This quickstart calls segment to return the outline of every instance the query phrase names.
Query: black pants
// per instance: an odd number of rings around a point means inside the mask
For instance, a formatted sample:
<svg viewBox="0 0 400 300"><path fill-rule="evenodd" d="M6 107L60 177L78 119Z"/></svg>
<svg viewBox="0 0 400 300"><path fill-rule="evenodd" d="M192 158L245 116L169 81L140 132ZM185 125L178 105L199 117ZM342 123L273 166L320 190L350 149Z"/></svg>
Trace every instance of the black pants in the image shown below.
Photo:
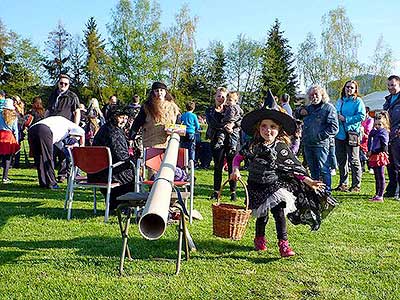
<svg viewBox="0 0 400 300"><path fill-rule="evenodd" d="M55 168L57 165L58 169L58 178L64 177L67 178L69 174L69 170L68 161L63 151L56 146L54 146L53 149L53 153L54 157L53 160L55 163Z"/></svg>
<svg viewBox="0 0 400 300"><path fill-rule="evenodd" d="M49 127L43 124L39 124L30 128L28 134L29 143L33 153L36 168L37 168L39 184L42 187L47 187L52 186L56 184L56 180L55 176L53 156L53 135Z"/></svg>
<svg viewBox="0 0 400 300"><path fill-rule="evenodd" d="M228 146L223 146L225 147L217 148L213 147L212 151L214 163L214 191L219 191L221 187L222 179L222 175L224 164L225 157L228 165L228 171L229 175L228 176L232 173L232 162L235 155ZM231 192L236 191L236 183L235 181L231 181L229 182L230 186L230 190Z"/></svg>
<svg viewBox="0 0 400 300"><path fill-rule="evenodd" d="M128 201L117 200L118 197L125 194L129 192L134 192L134 184L135 183L132 182L125 184L112 189L111 188L110 199L110 211L115 210L119 204L125 203ZM99 189L105 198L107 190L105 189Z"/></svg>
<svg viewBox="0 0 400 300"><path fill-rule="evenodd" d="M386 191L390 196L394 196L400 184L400 138L396 138L392 140L391 140L389 144L389 159L390 163L387 167L389 179L389 182L387 186Z"/></svg>
<svg viewBox="0 0 400 300"><path fill-rule="evenodd" d="M278 240L287 240L287 232L286 221L284 213L284 210L279 204L271 209L271 212L275 220L276 231ZM263 236L265 236L265 228L268 222L268 212L266 216L257 218L255 230L256 230L256 237Z"/></svg>

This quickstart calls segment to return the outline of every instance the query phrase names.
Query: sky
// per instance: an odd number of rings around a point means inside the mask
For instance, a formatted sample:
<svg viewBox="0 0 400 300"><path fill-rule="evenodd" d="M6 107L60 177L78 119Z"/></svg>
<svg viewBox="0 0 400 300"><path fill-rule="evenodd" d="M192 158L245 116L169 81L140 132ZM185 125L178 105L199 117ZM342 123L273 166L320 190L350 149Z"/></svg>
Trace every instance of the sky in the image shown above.
<svg viewBox="0 0 400 300"><path fill-rule="evenodd" d="M191 10L191 15L199 17L196 34L196 48L206 48L210 41L222 41L226 47L240 34L244 34L248 38L264 42L268 32L277 17L281 23L281 28L284 32L284 37L288 39L294 54L298 51L299 44L304 41L309 31L320 41L322 16L338 6L344 7L354 27L354 31L361 36L361 46L358 53L359 60L363 63L368 63L373 53L380 35L383 35L384 41L392 49L396 63L394 73L399 74L400 70L400 46L398 18L400 4L399 0L366 1L357 0L335 1L337 0L306 1L286 0L282 1L258 0L185 0L158 0L162 10L161 23L163 28L167 28L173 24L174 17L184 3L188 4ZM7 28L16 32L27 38L31 38L35 44L43 49L49 32L55 29L59 21L63 23L68 32L74 35L78 34L83 35L83 30L87 21L91 16L95 18L103 38L108 38L106 26L111 20L111 10L115 8L119 0L62 0L0 0L0 18Z"/></svg>

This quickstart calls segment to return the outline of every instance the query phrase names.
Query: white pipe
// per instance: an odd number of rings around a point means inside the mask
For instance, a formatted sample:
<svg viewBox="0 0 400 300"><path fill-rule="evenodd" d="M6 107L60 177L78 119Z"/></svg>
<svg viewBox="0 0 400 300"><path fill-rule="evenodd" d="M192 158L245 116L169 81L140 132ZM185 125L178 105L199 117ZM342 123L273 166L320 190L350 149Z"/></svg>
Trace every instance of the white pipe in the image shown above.
<svg viewBox="0 0 400 300"><path fill-rule="evenodd" d="M180 137L177 133L173 133L170 137L159 171L153 184L141 217L139 221L139 231L144 238L151 240L155 240L161 237L164 233L166 229L169 210L172 191L172 187L171 183L173 183L174 179L178 155Z"/></svg>

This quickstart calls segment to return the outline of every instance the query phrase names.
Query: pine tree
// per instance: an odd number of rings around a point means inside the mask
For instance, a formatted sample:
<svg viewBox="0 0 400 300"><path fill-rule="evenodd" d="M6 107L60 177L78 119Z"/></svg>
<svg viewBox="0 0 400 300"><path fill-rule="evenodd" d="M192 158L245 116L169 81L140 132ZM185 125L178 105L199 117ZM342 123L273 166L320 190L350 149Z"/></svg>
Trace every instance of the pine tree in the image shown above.
<svg viewBox="0 0 400 300"><path fill-rule="evenodd" d="M280 23L278 19L276 19L274 24L268 34L268 38L264 50L262 66L262 71L260 81L260 94L263 99L269 88L274 95L278 96L287 93L292 97L296 94L297 80L297 76L295 73L294 59L287 39L282 36L284 32L280 30Z"/></svg>
<svg viewBox="0 0 400 300"><path fill-rule="evenodd" d="M210 43L208 50L207 64L206 66L207 82L209 86L209 104L213 104L214 94L217 88L221 86L226 86L227 81L225 72L226 64L226 56L223 45L221 41L215 41Z"/></svg>
<svg viewBox="0 0 400 300"><path fill-rule="evenodd" d="M60 21L57 27L54 31L49 33L48 39L46 42L47 50L50 54L48 58L43 65L48 72L50 79L54 81L57 81L60 74L64 74L68 73L69 69L67 65L70 58L68 52L68 48L70 45L71 38L71 34L67 32L65 28Z"/></svg>
<svg viewBox="0 0 400 300"><path fill-rule="evenodd" d="M105 50L105 43L100 34L98 33L97 26L95 19L91 17L86 24L86 30L84 30L84 45L85 45L87 54L85 68L85 72L87 79L87 84L88 88L93 94L96 98L102 99L101 87L104 86L104 76L105 70L104 70L107 59L107 56Z"/></svg>

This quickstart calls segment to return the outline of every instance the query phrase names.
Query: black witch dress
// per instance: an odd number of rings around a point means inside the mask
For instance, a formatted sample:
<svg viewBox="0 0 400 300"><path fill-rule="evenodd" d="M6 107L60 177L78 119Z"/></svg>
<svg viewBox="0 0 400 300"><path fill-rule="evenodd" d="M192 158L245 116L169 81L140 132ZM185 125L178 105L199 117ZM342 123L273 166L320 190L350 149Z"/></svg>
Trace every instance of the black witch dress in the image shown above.
<svg viewBox="0 0 400 300"><path fill-rule="evenodd" d="M249 208L253 210L253 214L257 217L265 215L272 208L278 205L284 208L288 218L293 224L305 224L310 226L312 230L318 230L322 219L327 216L337 203L327 191L316 191L304 183L302 180L304 176L308 176L307 172L301 163L284 142L278 140L274 143L269 145L251 140L242 146L242 150L238 153L249 160L248 170L249 172L248 182L249 200Z"/></svg>

